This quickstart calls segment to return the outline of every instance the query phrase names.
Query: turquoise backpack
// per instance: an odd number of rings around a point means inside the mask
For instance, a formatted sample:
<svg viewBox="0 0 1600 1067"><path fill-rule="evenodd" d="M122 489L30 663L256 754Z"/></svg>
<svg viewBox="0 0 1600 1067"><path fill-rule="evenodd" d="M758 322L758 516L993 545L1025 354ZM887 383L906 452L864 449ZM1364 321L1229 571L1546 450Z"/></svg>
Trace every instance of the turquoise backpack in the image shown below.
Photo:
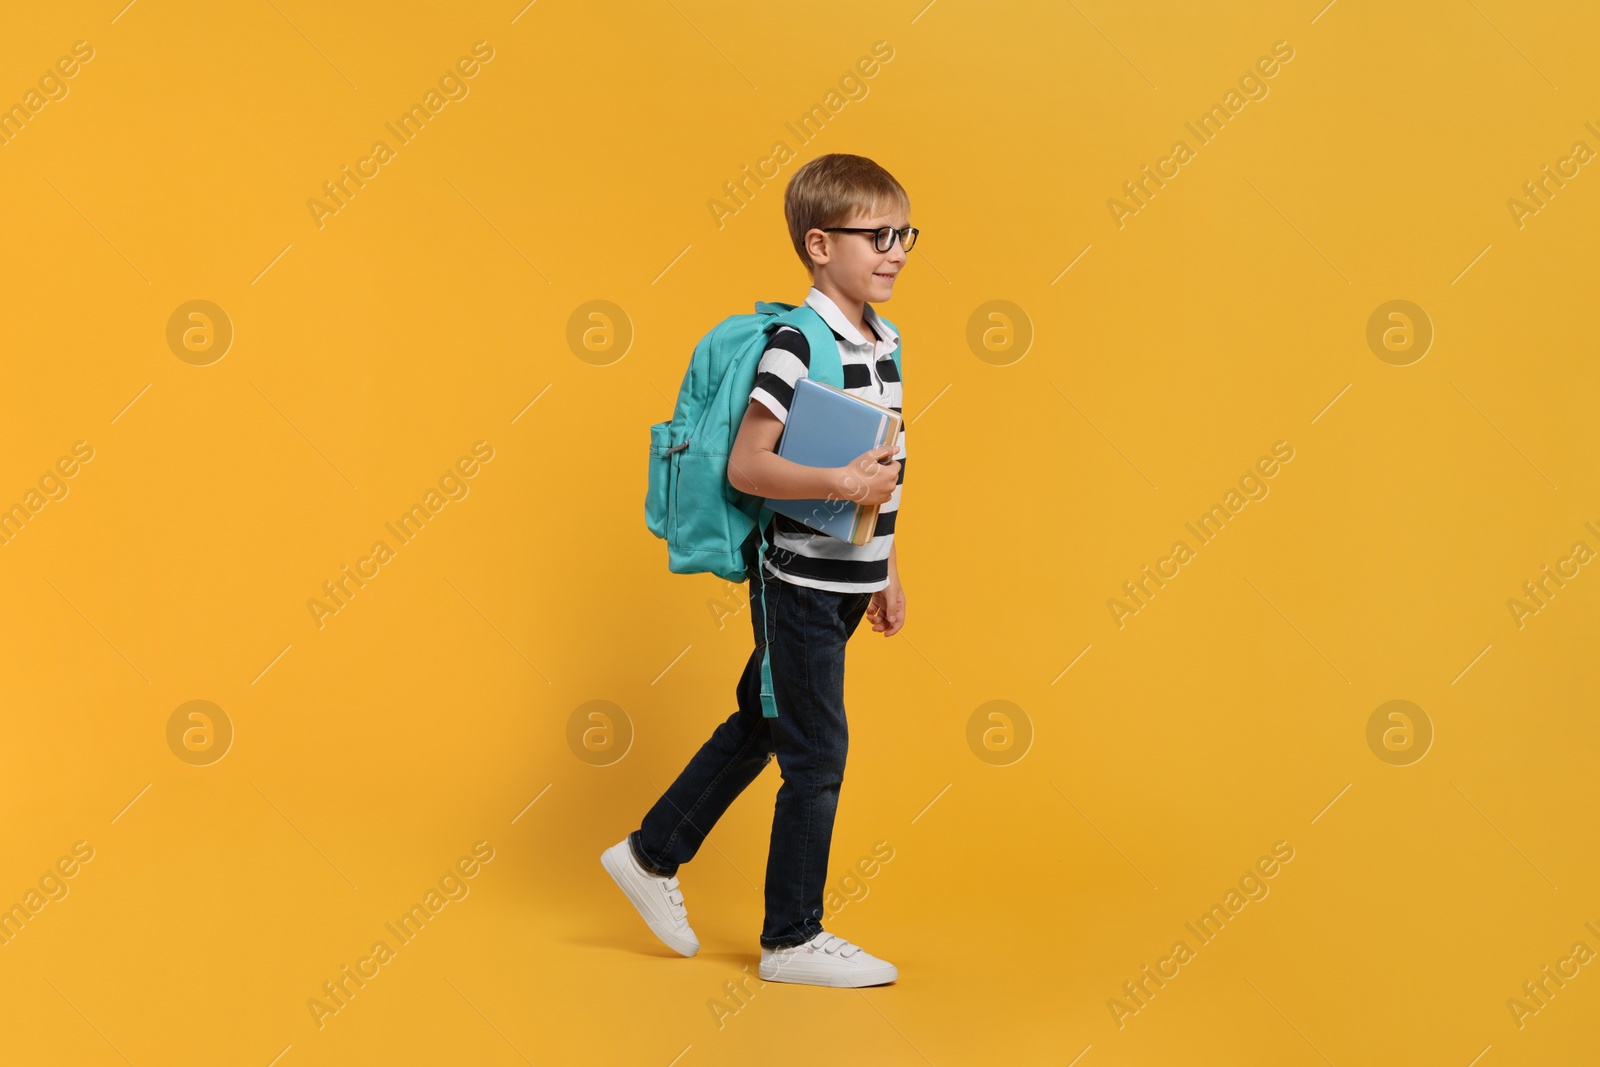
<svg viewBox="0 0 1600 1067"><path fill-rule="evenodd" d="M759 363L771 331L785 324L801 330L810 348L808 378L843 389L843 372L833 332L812 307L757 301L754 313L729 316L703 336L696 346L682 382L672 418L652 425L645 512L648 531L667 542L669 571L684 574L708 572L732 583L748 579L741 547L753 528L761 530L756 569L765 621L765 528L772 513L763 499L737 490L726 480L729 455L749 402ZM777 717L766 640L762 640L761 695L764 718ZM901 358L898 348L893 356L898 371ZM883 322L898 334L892 322L885 318Z"/></svg>

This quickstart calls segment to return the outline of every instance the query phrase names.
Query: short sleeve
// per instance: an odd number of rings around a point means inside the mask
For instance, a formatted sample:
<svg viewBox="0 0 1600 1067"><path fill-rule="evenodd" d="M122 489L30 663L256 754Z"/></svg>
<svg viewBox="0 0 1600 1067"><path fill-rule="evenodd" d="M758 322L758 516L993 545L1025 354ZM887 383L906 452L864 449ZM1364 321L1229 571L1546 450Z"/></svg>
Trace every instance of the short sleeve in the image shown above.
<svg viewBox="0 0 1600 1067"><path fill-rule="evenodd" d="M809 361L809 346L803 334L791 326L780 326L773 333L759 363L750 399L761 403L785 424L797 381L808 375Z"/></svg>

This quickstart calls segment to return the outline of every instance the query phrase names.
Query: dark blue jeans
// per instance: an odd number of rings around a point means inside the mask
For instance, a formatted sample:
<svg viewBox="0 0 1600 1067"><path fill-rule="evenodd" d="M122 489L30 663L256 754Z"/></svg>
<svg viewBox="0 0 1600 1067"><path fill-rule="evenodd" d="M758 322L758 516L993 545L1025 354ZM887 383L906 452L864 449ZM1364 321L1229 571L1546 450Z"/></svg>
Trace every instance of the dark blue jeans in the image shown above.
<svg viewBox="0 0 1600 1067"><path fill-rule="evenodd" d="M766 576L766 627L762 626L760 582L750 581L749 602L755 646L736 688L738 710L720 724L628 838L634 855L645 868L663 877L676 874L679 865L693 858L719 817L776 755L782 779L776 800L765 883L765 918L760 943L765 949L801 945L820 932L832 832L845 767L848 740L843 690L846 643L865 614L872 594L835 592L796 585ZM761 648L771 632L770 669L778 717L764 718L760 700ZM751 552L747 574L755 571Z"/></svg>

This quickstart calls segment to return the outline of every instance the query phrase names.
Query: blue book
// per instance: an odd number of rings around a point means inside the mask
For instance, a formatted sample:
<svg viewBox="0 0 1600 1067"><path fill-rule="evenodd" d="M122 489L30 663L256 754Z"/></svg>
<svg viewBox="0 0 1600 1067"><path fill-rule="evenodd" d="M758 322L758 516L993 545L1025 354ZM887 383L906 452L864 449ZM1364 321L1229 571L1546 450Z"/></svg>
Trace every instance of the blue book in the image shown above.
<svg viewBox="0 0 1600 1067"><path fill-rule="evenodd" d="M900 413L806 377L798 378L776 454L781 457L806 466L841 467L868 450L897 443L902 421ZM879 507L842 499L765 499L768 509L855 545L867 544L874 534Z"/></svg>

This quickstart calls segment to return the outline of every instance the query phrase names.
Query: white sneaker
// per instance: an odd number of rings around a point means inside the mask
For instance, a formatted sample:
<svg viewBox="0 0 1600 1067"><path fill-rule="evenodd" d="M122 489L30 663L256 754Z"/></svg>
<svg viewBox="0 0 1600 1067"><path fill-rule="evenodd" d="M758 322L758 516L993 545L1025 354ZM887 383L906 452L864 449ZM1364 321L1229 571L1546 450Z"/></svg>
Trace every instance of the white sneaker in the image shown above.
<svg viewBox="0 0 1600 1067"><path fill-rule="evenodd" d="M856 987L882 984L897 980L898 971L895 965L871 955L853 943L827 932L821 932L810 941L798 946L780 949L763 948L759 969L759 977L766 981L778 981L836 987Z"/></svg>
<svg viewBox="0 0 1600 1067"><path fill-rule="evenodd" d="M686 910L678 878L655 875L640 866L630 847L627 837L606 850L601 855L602 864L657 937L670 948L684 956L693 957L701 945L686 919Z"/></svg>

